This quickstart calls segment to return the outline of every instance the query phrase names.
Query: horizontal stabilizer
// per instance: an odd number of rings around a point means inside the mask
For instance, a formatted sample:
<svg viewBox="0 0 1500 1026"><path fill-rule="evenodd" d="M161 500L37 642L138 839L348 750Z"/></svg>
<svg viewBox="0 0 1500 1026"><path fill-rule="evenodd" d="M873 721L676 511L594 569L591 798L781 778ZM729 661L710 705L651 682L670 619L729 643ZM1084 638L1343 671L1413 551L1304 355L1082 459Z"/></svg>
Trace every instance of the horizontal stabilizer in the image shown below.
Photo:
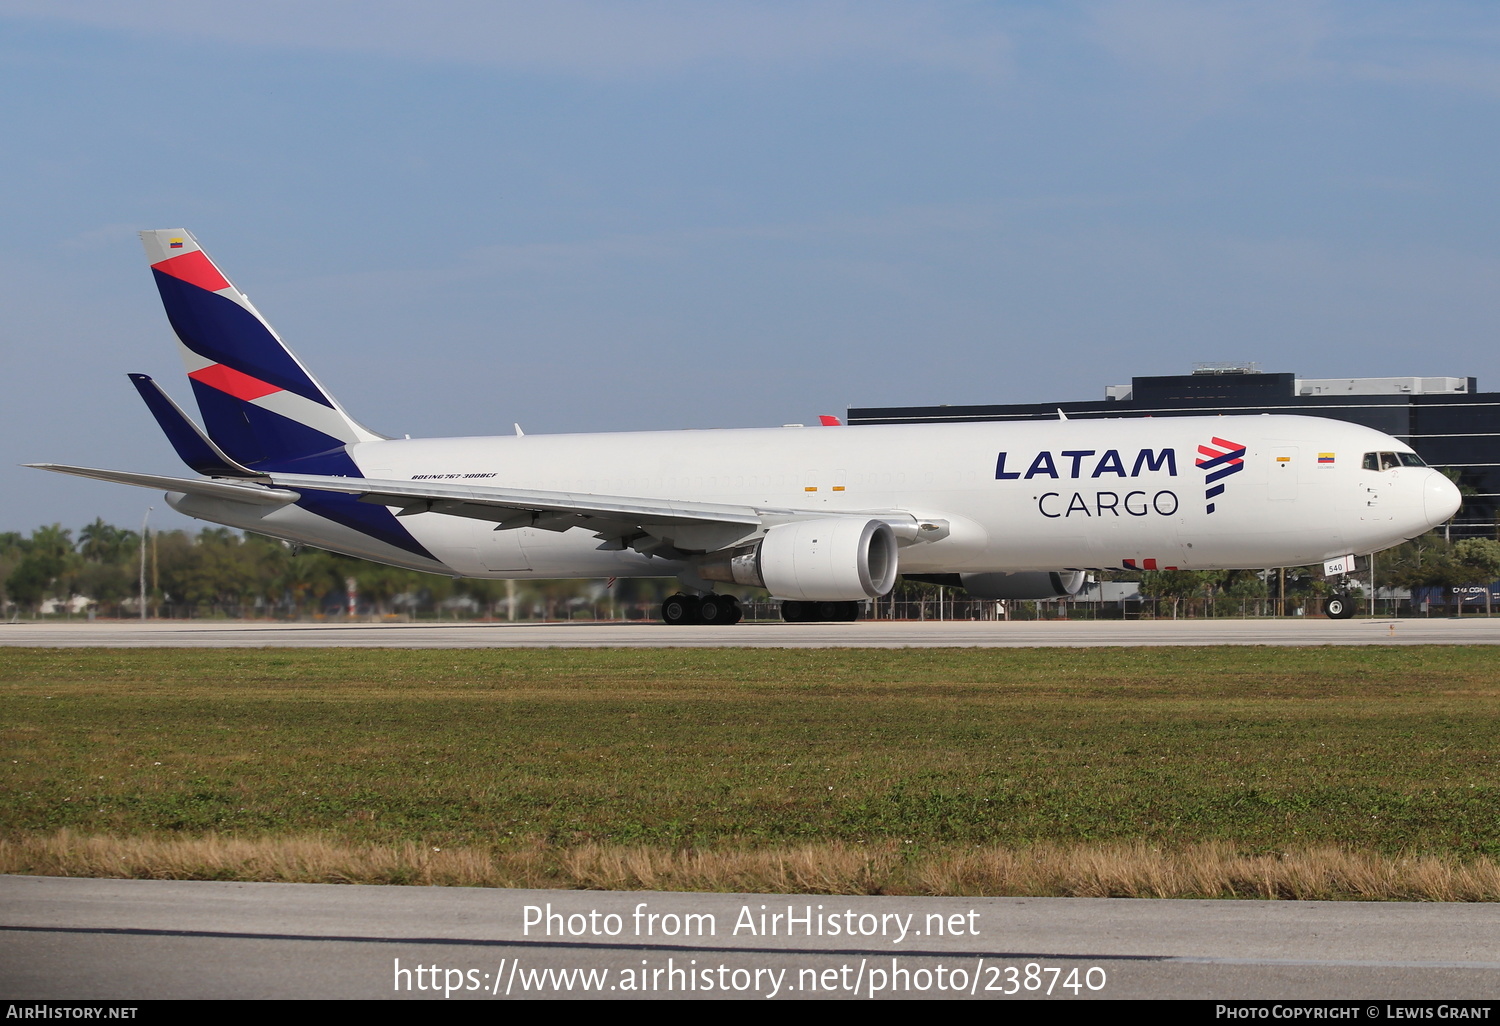
<svg viewBox="0 0 1500 1026"><path fill-rule="evenodd" d="M264 505L283 505L297 501L301 496L295 491L253 484L203 479L190 479L130 472L107 470L43 463L25 464L25 466L88 478L161 490Z"/></svg>
<svg viewBox="0 0 1500 1026"><path fill-rule="evenodd" d="M206 476L255 478L262 476L238 463L225 454L177 405L149 375L134 373L129 377L179 456L193 470Z"/></svg>

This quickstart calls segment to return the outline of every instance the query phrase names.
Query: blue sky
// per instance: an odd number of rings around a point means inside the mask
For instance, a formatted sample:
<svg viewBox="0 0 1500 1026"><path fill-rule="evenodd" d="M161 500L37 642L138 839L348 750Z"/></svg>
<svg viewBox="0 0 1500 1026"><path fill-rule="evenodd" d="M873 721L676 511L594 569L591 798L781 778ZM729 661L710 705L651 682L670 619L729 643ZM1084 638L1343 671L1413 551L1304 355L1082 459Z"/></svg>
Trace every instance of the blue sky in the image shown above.
<svg viewBox="0 0 1500 1026"><path fill-rule="evenodd" d="M134 231L188 227L348 408L378 431L425 435L642 429L802 423L848 406L1088 399L1136 374L1183 373L1202 360L1242 360L1305 376L1470 375L1500 391L1500 207L1500 7L1479 3L895 2L891 0L457 2L0 0L0 204L0 347L7 365L0 414L0 530L107 520L182 525L153 493L20 470L23 460L182 473L124 375L152 372L183 402L190 397Z"/></svg>

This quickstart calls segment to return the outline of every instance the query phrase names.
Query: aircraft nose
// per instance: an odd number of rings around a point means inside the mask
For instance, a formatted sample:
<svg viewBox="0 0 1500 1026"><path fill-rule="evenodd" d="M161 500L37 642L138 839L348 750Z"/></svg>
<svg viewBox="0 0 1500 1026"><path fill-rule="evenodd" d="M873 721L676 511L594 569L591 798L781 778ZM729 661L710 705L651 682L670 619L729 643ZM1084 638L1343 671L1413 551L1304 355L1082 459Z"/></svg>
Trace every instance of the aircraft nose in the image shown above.
<svg viewBox="0 0 1500 1026"><path fill-rule="evenodd" d="M1452 481L1437 471L1431 471L1424 487L1424 511L1429 527L1436 527L1449 519L1456 513L1462 502L1460 491Z"/></svg>

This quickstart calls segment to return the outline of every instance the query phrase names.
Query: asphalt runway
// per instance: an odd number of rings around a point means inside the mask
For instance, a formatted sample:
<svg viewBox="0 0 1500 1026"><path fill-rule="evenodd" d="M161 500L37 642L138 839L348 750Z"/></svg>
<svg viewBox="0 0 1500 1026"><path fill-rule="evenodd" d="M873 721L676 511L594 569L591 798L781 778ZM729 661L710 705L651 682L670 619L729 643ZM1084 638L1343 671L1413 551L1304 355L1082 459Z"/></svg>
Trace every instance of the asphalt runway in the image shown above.
<svg viewBox="0 0 1500 1026"><path fill-rule="evenodd" d="M0 991L7 999L366 998L511 1000L551 996L806 998L925 997L1076 1000L1091 998L1293 999L1484 999L1500 992L1500 906L1480 904L1088 899L788 896L77 879L0 876Z"/></svg>
<svg viewBox="0 0 1500 1026"><path fill-rule="evenodd" d="M670 626L654 622L476 623L282 623L266 621L147 621L0 623L0 645L51 647L367 647L375 648L570 647L745 647L793 648L864 647L1067 647L1209 645L1345 645L1500 644L1500 618L1471 617L1462 619L1330 620L1320 618L1276 620L1032 621L869 621L829 624L744 623L728 627Z"/></svg>

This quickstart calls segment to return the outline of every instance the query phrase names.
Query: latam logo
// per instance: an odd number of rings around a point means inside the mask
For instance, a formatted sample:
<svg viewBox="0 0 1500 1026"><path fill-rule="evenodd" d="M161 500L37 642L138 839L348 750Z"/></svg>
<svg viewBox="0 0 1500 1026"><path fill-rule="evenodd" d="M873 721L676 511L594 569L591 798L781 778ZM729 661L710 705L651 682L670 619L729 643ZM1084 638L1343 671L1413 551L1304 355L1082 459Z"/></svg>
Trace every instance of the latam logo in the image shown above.
<svg viewBox="0 0 1500 1026"><path fill-rule="evenodd" d="M1198 445L1199 456L1195 465L1206 472L1205 483L1206 487L1207 513L1215 513L1214 499L1225 491L1225 485L1219 482L1244 469L1243 459L1246 452L1245 445L1213 436L1210 445Z"/></svg>
<svg viewBox="0 0 1500 1026"><path fill-rule="evenodd" d="M1148 472L1164 472L1171 477L1177 475L1175 450L1168 448L1158 450L1142 449L1132 457L1128 450L1124 455L1117 449L1060 451L1055 458L1051 451L1038 452L1023 473L1019 468L1024 461L1024 456L1013 464L1017 469L1007 471L1008 452L998 452L995 480L1029 480L1040 477L1054 479L1114 476L1120 478L1137 478Z"/></svg>

